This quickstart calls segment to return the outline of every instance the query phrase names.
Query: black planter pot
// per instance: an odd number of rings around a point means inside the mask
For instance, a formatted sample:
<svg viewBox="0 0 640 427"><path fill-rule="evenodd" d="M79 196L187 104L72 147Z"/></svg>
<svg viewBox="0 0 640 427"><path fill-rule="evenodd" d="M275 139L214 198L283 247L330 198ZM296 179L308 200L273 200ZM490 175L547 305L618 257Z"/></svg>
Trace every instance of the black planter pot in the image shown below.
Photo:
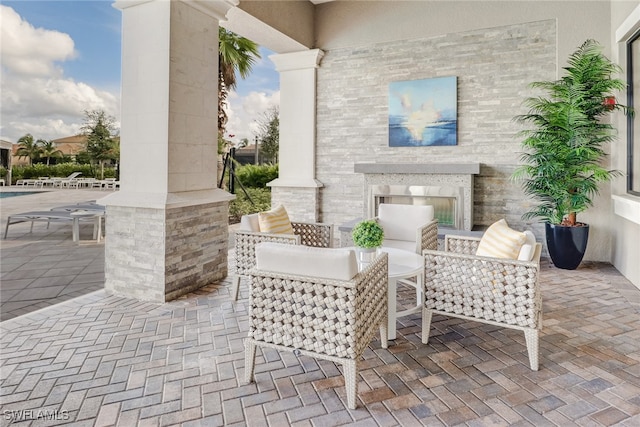
<svg viewBox="0 0 640 427"><path fill-rule="evenodd" d="M586 223L584 226L572 227L546 223L545 228L547 245L552 262L557 267L563 269L572 270L576 269L581 262L585 253L587 245L589 231L589 227Z"/></svg>

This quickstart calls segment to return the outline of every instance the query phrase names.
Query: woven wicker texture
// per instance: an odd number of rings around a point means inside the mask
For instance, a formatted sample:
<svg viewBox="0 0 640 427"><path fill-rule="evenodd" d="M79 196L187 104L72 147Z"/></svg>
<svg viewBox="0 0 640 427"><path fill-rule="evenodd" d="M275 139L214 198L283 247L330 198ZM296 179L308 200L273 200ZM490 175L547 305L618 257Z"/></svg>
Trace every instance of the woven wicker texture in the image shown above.
<svg viewBox="0 0 640 427"><path fill-rule="evenodd" d="M243 276L250 270L254 268L256 264L255 251L255 247L258 243L265 242L270 242L296 244L300 244L300 237L291 235L261 233L240 231L236 231L235 238L236 274Z"/></svg>
<svg viewBox="0 0 640 427"><path fill-rule="evenodd" d="M255 356L255 346L297 351L306 355L342 364L349 409L356 409L357 381L357 362L377 332L380 331L383 349L387 347L387 312L388 254L382 253L366 268L349 281L339 281L300 276L289 276L258 270L250 270L251 285L249 307L249 332L245 344L245 380L250 381L254 380Z"/></svg>
<svg viewBox="0 0 640 427"><path fill-rule="evenodd" d="M300 236L302 245L314 247L323 247L328 248L332 246L333 230L332 224L313 223L292 222L292 226L294 231L294 234Z"/></svg>
<svg viewBox="0 0 640 427"><path fill-rule="evenodd" d="M331 247L331 238L333 226L328 224L320 224L300 223L292 222L295 235L273 234L243 231L236 231L235 236L236 264L236 275L246 276L246 272L255 267L255 247L258 243L265 242L287 243L318 247Z"/></svg>
<svg viewBox="0 0 640 427"><path fill-rule="evenodd" d="M418 251L419 255L424 249L433 250L438 250L438 221L439 220L435 219L420 229L420 235L421 233L420 242L421 242L420 247Z"/></svg>
<svg viewBox="0 0 640 427"><path fill-rule="evenodd" d="M258 243L265 242L270 242L294 244L302 244L306 246L321 247L331 247L333 231L333 225L320 223L310 223L292 222L292 226L294 231L294 235L275 234L238 230L235 234L236 275L233 281L232 288L232 296L233 300L237 300L241 276L246 276L247 272L255 267L255 247Z"/></svg>
<svg viewBox="0 0 640 427"><path fill-rule="evenodd" d="M474 253L480 239L456 236L455 238L447 236L445 243L445 252L424 250L425 272L425 309L427 313L423 312L423 326L428 330L423 330L423 343L428 341L431 312L465 318L524 330L526 335L532 369L537 369L537 331L542 327L542 302L538 282L540 251L540 244L537 245L535 259L529 262L476 256L469 253Z"/></svg>
<svg viewBox="0 0 640 427"><path fill-rule="evenodd" d="M462 254L475 255L481 239L480 238L472 237L455 236L445 235L445 251L448 252Z"/></svg>
<svg viewBox="0 0 640 427"><path fill-rule="evenodd" d="M359 273L350 281L345 282L300 276L287 276L269 272L255 270L249 273L251 280L250 301L249 305L250 315L249 337L255 340L342 358L354 359L360 356L376 333L387 312L387 254L382 254L370 267Z"/></svg>

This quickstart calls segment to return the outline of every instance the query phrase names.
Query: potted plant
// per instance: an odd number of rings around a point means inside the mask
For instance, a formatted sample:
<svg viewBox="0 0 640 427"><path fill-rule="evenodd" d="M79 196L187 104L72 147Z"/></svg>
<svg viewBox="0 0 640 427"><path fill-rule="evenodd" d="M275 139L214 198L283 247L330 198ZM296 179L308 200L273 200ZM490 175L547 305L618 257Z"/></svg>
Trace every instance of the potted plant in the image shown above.
<svg viewBox="0 0 640 427"><path fill-rule="evenodd" d="M602 54L600 45L595 40L588 40L569 57L564 76L560 80L535 82L530 86L546 92L547 96L531 97L524 102L529 109L527 114L517 116L515 120L532 126L520 134L524 137L522 145L526 151L520 156L523 163L513 174L514 179L523 181L524 192L536 200L537 206L523 215L523 219L540 218L545 224L547 245L551 259L558 268L575 269L581 263L587 244L589 225L577 221L577 214L593 205L592 198L599 192L599 185L619 175L620 171L608 170L602 163L607 154L603 147L616 138L614 126L603 119L615 110L622 110L626 114L632 112L629 108L616 102L612 92L625 89L626 84L621 80L611 77L622 70Z"/></svg>
<svg viewBox="0 0 640 427"><path fill-rule="evenodd" d="M359 261L366 262L368 258L372 258L375 253L377 248L381 246L384 238L384 232L381 226L373 219L359 221L354 227L352 231L352 238L357 251Z"/></svg>

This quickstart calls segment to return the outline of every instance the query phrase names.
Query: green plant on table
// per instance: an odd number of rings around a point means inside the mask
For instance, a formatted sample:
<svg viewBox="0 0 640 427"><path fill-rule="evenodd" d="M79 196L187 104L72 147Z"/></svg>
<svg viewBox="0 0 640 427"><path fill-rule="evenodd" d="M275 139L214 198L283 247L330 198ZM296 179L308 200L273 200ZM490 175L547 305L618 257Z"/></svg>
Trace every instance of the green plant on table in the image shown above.
<svg viewBox="0 0 640 427"><path fill-rule="evenodd" d="M372 220L363 220L355 225L352 231L352 236L354 244L358 247L365 248L375 248L381 246L384 236L384 232L381 226L376 221L371 219Z"/></svg>

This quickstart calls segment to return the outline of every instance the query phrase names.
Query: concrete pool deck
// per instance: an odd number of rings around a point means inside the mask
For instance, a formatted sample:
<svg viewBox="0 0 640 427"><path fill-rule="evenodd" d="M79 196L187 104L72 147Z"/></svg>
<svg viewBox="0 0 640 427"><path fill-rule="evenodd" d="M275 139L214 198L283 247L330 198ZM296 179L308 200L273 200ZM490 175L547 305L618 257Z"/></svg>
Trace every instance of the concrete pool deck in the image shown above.
<svg viewBox="0 0 640 427"><path fill-rule="evenodd" d="M0 322L104 288L104 242L97 243L90 240L92 236L92 226L83 224L80 228L80 242L73 243L71 224L51 223L49 227L43 223L35 223L30 233L30 222L12 225L9 229L7 238L0 240ZM3 237L8 216L28 211L45 210L58 206L99 199L110 193L97 190L69 189L59 189L53 190L31 189L14 187L0 187L0 192L23 192L27 195L0 199L0 228Z"/></svg>

